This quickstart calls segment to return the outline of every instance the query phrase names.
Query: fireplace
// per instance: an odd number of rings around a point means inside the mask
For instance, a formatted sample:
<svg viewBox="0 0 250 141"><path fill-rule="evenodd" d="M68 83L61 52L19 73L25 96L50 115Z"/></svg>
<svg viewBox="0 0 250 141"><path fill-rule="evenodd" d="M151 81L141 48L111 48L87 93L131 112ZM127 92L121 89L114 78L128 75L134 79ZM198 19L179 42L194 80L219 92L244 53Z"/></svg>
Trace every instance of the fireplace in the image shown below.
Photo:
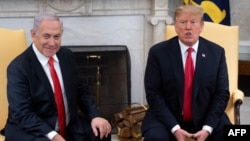
<svg viewBox="0 0 250 141"><path fill-rule="evenodd" d="M128 50L126 46L120 45L105 46L63 46L72 50L74 54L77 64L79 68L80 76L89 86L91 91L94 95L96 103L101 115L106 118L110 121L112 120L114 114L119 112L129 105L131 101L130 71L130 59Z"/></svg>

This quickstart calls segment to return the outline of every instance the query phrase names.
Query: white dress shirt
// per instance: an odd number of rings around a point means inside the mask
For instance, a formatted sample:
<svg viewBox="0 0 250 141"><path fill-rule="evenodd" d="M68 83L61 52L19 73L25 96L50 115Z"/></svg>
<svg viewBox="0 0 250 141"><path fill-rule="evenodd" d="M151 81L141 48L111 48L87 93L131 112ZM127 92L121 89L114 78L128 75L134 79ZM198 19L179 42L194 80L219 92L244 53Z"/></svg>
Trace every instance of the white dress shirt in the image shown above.
<svg viewBox="0 0 250 141"><path fill-rule="evenodd" d="M59 61L56 55L53 56L54 62L54 66L58 76L60 83L62 91L63 98L65 107L66 119L66 126L69 122L69 113L67 100L64 88L64 85L62 77L61 70L59 63ZM45 72L54 91L53 82L53 81L50 74L49 66L48 62L49 58L41 54L34 44L33 42L32 47L37 57L37 58L42 66ZM59 131L58 122L57 122L55 126L55 127L54 131L51 132L46 135L51 141L52 139L57 133L56 131Z"/></svg>
<svg viewBox="0 0 250 141"><path fill-rule="evenodd" d="M189 46L187 46L184 44L179 40L179 43L181 51L182 57L183 67L185 70L185 66L186 58L188 54L187 50ZM195 70L196 62L196 58L198 50L199 40L191 47L195 50L192 52L192 56L194 67ZM207 131L211 134L213 130L213 128L207 125L204 125L202 129ZM174 134L175 132L176 131L181 128L179 124L175 125L171 130L172 133Z"/></svg>

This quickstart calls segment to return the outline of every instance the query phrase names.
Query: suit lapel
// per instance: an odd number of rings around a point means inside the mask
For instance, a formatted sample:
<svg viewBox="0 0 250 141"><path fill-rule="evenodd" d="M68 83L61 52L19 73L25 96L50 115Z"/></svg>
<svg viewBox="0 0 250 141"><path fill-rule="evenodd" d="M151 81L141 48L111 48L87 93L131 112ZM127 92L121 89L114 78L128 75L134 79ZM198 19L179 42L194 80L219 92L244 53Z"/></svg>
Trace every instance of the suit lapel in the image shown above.
<svg viewBox="0 0 250 141"><path fill-rule="evenodd" d="M61 48L59 52L58 50L57 56L59 60L60 67L63 80L64 84L65 90L67 89L69 78L68 80L69 76L68 77L69 72L68 74L69 70L67 69L71 69L67 66L70 66L66 63L68 62L67 59L67 55L62 53Z"/></svg>
<svg viewBox="0 0 250 141"><path fill-rule="evenodd" d="M204 62L208 61L207 58L208 53L206 49L206 44L203 44L202 41L201 39L200 41L197 54L196 59L196 64L194 78L194 91L193 93L195 98L198 94L199 89L198 89L200 84L199 80L203 80L199 77L202 77L204 72L206 72L207 66L206 68L206 63Z"/></svg>
<svg viewBox="0 0 250 141"><path fill-rule="evenodd" d="M176 38L173 42L169 44L169 46L171 50L170 56L171 60L173 63L174 75L176 79L177 86L183 86L178 89L178 96L179 102L181 105L182 106L183 101L184 85L184 70L183 66L181 50L178 42L178 38ZM176 46L177 45L179 46Z"/></svg>
<svg viewBox="0 0 250 141"><path fill-rule="evenodd" d="M69 80L71 80L69 75L71 74L70 72L72 68L68 66L74 66L72 65L67 64L71 61L68 61L71 59L67 57L68 55L64 53L63 49L62 48L58 51L57 56L59 60L59 63L61 71L63 82L64 84L65 94L67 98L66 97L68 104L68 106L72 105L70 103L68 90L71 88L69 88L71 81Z"/></svg>
<svg viewBox="0 0 250 141"><path fill-rule="evenodd" d="M53 90L51 86L48 78L45 72L44 71L44 70L37 58L32 48L32 46L30 46L29 49L28 53L29 55L31 65L34 70L35 75L40 79L40 81L45 88L48 93L49 94L53 94ZM54 103L55 103L54 99L54 95L49 95L49 96ZM35 81L34 83L36 83Z"/></svg>

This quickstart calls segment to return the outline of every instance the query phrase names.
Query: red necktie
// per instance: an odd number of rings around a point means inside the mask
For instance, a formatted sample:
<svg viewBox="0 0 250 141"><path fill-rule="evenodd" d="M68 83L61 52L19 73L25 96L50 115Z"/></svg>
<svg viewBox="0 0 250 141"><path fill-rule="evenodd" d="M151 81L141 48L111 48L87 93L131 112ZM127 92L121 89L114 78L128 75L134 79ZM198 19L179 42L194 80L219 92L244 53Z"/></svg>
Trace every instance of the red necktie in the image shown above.
<svg viewBox="0 0 250 141"><path fill-rule="evenodd" d="M51 76L53 81L54 87L55 98L57 106L58 116L58 122L60 134L62 136L65 138L66 132L65 133L66 127L66 122L65 109L63 99L62 92L59 80L56 72L54 66L54 59L51 57L49 60L50 70Z"/></svg>
<svg viewBox="0 0 250 141"><path fill-rule="evenodd" d="M194 68L192 57L192 54L193 48L190 47L187 49L188 53L186 60L185 67L185 79L184 86L185 84L184 91L184 96L183 113L183 119L184 121L188 121L192 120L192 94L193 84Z"/></svg>

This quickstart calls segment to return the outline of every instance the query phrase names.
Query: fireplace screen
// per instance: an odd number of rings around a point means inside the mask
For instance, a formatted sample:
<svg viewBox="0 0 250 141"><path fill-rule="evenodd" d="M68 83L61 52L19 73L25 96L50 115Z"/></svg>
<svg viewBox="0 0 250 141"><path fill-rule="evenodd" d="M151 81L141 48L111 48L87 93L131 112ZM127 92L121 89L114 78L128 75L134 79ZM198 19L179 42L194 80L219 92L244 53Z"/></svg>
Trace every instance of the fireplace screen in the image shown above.
<svg viewBox="0 0 250 141"><path fill-rule="evenodd" d="M72 50L74 54L76 61L78 65L81 78L88 84L92 93L94 94L96 103L101 115L111 121L114 114L119 112L129 105L131 100L130 91L130 60L128 51L126 46L63 46Z"/></svg>

